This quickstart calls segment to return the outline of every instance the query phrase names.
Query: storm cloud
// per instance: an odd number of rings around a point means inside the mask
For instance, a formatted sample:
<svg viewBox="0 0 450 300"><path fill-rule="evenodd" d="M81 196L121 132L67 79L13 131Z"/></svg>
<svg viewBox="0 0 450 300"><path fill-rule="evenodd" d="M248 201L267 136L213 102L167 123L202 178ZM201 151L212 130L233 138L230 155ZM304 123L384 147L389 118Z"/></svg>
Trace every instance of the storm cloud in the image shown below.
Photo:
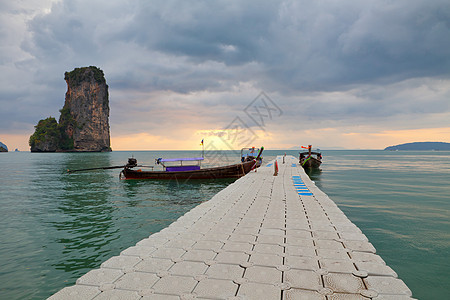
<svg viewBox="0 0 450 300"><path fill-rule="evenodd" d="M0 124L3 131L27 132L40 119L56 113L62 106L65 91L64 72L80 66L96 65L104 70L110 89L112 130L119 134L132 131L133 122L139 122L141 130L157 133L162 127L172 130L194 121L187 115L197 119L204 115L199 128L224 126L263 90L274 99L284 111L283 121L286 126L318 127L358 125L400 129L416 127L447 127L450 113L450 3L446 1L401 0L397 1L141 1L108 1L62 0L36 7L31 1L23 4L1 4L0 36L5 42L0 49L0 99L1 103Z"/></svg>

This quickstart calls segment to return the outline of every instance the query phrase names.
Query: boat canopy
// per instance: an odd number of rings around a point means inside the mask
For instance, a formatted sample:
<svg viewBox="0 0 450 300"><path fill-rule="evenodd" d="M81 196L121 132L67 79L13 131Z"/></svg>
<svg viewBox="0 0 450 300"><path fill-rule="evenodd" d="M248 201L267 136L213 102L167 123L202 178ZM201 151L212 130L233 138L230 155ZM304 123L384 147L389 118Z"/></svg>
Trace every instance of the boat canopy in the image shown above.
<svg viewBox="0 0 450 300"><path fill-rule="evenodd" d="M242 148L241 151L241 157L250 156L255 156L259 153L260 149L258 148L253 147L251 148ZM245 152L246 151L248 152Z"/></svg>
<svg viewBox="0 0 450 300"><path fill-rule="evenodd" d="M175 158L165 159L159 158L157 159L158 163L163 162L170 162L187 161L201 161L205 159L202 157L198 157L196 158Z"/></svg>
<svg viewBox="0 0 450 300"><path fill-rule="evenodd" d="M317 155L321 155L321 153L319 152L311 152L311 154ZM299 154L309 154L309 152L307 151L303 152L299 152Z"/></svg>

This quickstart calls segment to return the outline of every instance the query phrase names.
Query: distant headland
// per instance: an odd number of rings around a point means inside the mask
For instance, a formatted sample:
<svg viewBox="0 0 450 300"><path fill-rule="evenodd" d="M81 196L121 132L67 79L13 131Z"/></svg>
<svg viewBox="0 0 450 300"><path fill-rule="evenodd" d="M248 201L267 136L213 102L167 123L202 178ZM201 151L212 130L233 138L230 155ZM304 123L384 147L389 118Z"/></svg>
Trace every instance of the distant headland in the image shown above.
<svg viewBox="0 0 450 300"><path fill-rule="evenodd" d="M0 143L0 152L8 152L8 147L4 144L1 142Z"/></svg>
<svg viewBox="0 0 450 300"><path fill-rule="evenodd" d="M60 111L61 114L58 123L53 116L39 121L35 128L35 132L30 136L29 143L32 152L107 152L111 151L110 145L109 116L109 100L108 87L102 70L94 66L77 68L70 72L66 72L64 78L67 84L67 89L64 106Z"/></svg>
<svg viewBox="0 0 450 300"><path fill-rule="evenodd" d="M414 142L412 143L408 143L392 146L387 147L383 150L395 151L400 150L407 150L426 151L433 151L431 150L440 151L450 151L450 143L440 142Z"/></svg>

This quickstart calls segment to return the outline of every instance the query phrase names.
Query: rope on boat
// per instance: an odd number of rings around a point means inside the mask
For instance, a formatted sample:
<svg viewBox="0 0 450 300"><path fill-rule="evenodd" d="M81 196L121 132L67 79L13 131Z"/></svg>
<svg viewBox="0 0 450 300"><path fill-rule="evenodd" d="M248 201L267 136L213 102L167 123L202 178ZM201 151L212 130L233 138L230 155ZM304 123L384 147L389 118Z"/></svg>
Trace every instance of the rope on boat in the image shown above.
<svg viewBox="0 0 450 300"><path fill-rule="evenodd" d="M241 163L242 176L246 175L245 174L245 171L243 167L243 163Z"/></svg>

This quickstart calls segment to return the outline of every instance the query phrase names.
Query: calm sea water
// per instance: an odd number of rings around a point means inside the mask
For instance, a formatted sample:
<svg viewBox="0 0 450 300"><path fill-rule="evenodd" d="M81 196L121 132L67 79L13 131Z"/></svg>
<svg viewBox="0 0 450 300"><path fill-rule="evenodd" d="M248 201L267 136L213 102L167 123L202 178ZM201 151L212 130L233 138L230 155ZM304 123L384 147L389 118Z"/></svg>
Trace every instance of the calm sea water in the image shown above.
<svg viewBox="0 0 450 300"><path fill-rule="evenodd" d="M205 182L121 181L118 177L120 169L67 174L66 169L123 165L132 154L140 163L153 165L154 159L160 157L199 156L199 152L179 151L167 152L147 151L141 152L84 153L58 153L46 154L9 152L0 154L0 273L0 299L44 299L65 286L73 285L75 280L104 261L153 233L157 232L200 203L206 201L234 180L224 180ZM322 171L309 174L318 186L333 199L346 214L368 237L385 260L411 288L414 297L421 299L447 299L450 279L450 152L327 151L323 151L324 157ZM217 166L219 158L232 162L239 158L232 152L223 152L204 164ZM266 151L264 157L268 161L284 151ZM297 156L297 151L285 151L290 154Z"/></svg>

